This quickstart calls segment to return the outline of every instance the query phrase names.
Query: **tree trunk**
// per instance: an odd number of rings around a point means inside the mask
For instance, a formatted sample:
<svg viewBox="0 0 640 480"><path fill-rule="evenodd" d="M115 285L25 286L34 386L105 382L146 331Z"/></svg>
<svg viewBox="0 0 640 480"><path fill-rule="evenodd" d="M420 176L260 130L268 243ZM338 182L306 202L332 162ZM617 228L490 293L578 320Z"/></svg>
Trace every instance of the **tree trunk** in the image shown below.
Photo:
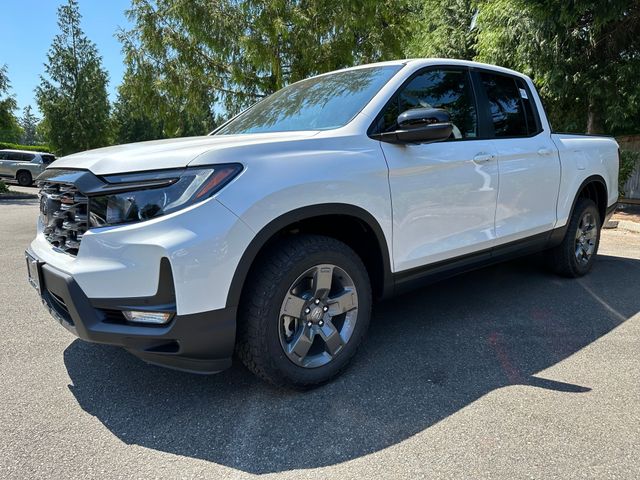
<svg viewBox="0 0 640 480"><path fill-rule="evenodd" d="M590 99L588 108L587 129L587 133L592 134L600 134L604 133L604 128L602 115L597 105L597 101L593 99Z"/></svg>

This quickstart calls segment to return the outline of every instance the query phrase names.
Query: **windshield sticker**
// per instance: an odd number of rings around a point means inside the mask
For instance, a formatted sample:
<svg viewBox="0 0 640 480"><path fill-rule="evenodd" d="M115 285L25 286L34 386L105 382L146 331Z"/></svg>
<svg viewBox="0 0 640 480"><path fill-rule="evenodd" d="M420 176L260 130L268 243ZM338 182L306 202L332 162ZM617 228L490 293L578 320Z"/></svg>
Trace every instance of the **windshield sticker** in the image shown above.
<svg viewBox="0 0 640 480"><path fill-rule="evenodd" d="M528 99L527 93L525 89L521 88L519 88L519 90L521 98L526 99Z"/></svg>

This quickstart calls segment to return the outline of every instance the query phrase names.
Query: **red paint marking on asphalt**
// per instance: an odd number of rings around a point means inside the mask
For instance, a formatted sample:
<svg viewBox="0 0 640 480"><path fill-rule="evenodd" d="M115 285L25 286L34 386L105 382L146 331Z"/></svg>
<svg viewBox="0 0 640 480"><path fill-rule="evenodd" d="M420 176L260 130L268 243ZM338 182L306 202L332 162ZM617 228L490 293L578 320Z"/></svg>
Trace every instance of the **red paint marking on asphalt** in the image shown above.
<svg viewBox="0 0 640 480"><path fill-rule="evenodd" d="M488 338L488 342L492 347L500 363L502 369L510 384L521 384L525 383L522 375L518 368L511 362L505 346L501 340L501 336L496 332L492 332Z"/></svg>

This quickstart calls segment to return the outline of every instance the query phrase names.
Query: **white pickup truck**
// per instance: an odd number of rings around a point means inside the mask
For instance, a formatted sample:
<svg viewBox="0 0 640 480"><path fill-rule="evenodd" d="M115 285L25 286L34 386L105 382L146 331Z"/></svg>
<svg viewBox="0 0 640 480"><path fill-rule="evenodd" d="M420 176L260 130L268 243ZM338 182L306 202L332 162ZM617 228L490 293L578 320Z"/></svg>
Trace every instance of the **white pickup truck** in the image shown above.
<svg viewBox="0 0 640 480"><path fill-rule="evenodd" d="M595 261L601 227L617 203L618 145L610 138L553 133L531 79L512 70L466 61L423 59L386 62L333 72L294 83L254 105L207 136L122 145L75 154L56 160L38 179L41 189L41 211L36 236L26 253L30 280L55 319L83 340L122 346L147 362L193 372L214 373L230 366L234 350L252 371L274 384L303 388L329 381L349 363L368 327L372 302L428 282L512 257L545 250L557 273L573 278L587 273Z"/></svg>

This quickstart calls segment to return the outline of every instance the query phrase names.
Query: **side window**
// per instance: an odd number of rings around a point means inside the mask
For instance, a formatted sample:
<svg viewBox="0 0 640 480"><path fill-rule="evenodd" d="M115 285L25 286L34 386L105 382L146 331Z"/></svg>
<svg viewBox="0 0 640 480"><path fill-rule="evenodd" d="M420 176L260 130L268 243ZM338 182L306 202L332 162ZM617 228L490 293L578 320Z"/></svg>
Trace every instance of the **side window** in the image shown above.
<svg viewBox="0 0 640 480"><path fill-rule="evenodd" d="M487 95L493 125L496 138L525 136L535 133L538 129L532 106L528 97L527 89L523 82L519 86L515 78L504 75L481 72L480 78Z"/></svg>
<svg viewBox="0 0 640 480"><path fill-rule="evenodd" d="M55 159L56 158L52 155L42 155L42 159L44 164L48 164L52 163Z"/></svg>
<svg viewBox="0 0 640 480"><path fill-rule="evenodd" d="M533 135L538 133L542 130L536 112L536 108L532 98L530 96L530 92L524 80L517 78L516 81L520 92L521 100L524 106L527 125L529 135Z"/></svg>
<svg viewBox="0 0 640 480"><path fill-rule="evenodd" d="M397 127L396 120L399 114L407 110L418 108L439 108L447 110L449 114L454 127L450 140L472 138L477 137L477 113L467 70L461 70L445 68L439 68L429 70L418 75L399 91L385 108L382 114L378 127L378 131L392 131Z"/></svg>
<svg viewBox="0 0 640 480"><path fill-rule="evenodd" d="M21 161L25 162L29 162L33 160L35 158L35 154L23 153L21 155Z"/></svg>

